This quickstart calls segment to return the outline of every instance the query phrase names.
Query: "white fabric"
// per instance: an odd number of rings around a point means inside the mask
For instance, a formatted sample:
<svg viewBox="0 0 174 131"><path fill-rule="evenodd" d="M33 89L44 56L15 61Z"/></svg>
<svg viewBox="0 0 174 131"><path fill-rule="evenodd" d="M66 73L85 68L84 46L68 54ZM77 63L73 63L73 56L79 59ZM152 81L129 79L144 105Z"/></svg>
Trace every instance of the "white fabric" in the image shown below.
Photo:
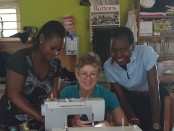
<svg viewBox="0 0 174 131"><path fill-rule="evenodd" d="M140 5L145 8L149 8L153 7L154 3L155 5L155 0L140 0Z"/></svg>
<svg viewBox="0 0 174 131"><path fill-rule="evenodd" d="M133 31L134 37L134 42L137 42L137 33L138 31L136 19L135 10L132 10L128 11L128 20L126 26L127 27L130 29L131 29L132 33Z"/></svg>

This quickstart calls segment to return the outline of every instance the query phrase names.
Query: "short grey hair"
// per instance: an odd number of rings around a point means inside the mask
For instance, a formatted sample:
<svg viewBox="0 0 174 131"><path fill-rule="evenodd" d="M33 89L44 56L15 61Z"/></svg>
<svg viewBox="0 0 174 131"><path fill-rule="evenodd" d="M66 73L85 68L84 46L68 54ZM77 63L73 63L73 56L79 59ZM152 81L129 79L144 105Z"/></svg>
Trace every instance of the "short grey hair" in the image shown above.
<svg viewBox="0 0 174 131"><path fill-rule="evenodd" d="M86 52L88 53L84 53L81 57L80 56L75 65L75 72L77 73L80 69L81 68L82 68L87 65L92 65L93 67L97 67L98 69L98 73L100 73L102 69L101 66L101 61L99 56L97 56L99 55L93 52Z"/></svg>

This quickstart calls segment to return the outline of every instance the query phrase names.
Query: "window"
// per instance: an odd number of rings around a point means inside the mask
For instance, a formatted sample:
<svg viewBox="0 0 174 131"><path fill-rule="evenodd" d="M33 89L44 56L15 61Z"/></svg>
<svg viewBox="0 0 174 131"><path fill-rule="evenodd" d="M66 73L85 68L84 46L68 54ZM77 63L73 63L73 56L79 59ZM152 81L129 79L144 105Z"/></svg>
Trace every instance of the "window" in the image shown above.
<svg viewBox="0 0 174 131"><path fill-rule="evenodd" d="M8 37L19 32L20 28L19 14L18 1L16 0L0 0L0 37Z"/></svg>

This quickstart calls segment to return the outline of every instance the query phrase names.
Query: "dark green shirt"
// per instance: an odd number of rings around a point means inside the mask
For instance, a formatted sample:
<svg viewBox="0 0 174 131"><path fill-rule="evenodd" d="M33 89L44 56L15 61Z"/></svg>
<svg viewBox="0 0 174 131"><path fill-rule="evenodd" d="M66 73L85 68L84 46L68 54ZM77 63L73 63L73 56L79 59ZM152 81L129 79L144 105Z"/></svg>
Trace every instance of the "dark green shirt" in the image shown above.
<svg viewBox="0 0 174 131"><path fill-rule="evenodd" d="M103 98L105 101L105 115L106 115L108 111L112 111L118 107L120 107L120 105L115 95L109 90L97 84L96 85L94 89L92 97L95 98ZM61 92L60 97L61 99L70 98L80 98L79 92L79 88L78 84L76 85L74 85L69 87L65 87ZM87 118L83 117L82 120L87 120Z"/></svg>

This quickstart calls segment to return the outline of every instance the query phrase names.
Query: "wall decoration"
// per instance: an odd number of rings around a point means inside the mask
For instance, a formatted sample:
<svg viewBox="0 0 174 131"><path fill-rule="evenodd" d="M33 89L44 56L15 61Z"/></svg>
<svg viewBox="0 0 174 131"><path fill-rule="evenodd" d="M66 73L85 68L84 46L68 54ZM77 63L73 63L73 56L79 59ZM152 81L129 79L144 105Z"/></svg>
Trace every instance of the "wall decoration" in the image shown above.
<svg viewBox="0 0 174 131"><path fill-rule="evenodd" d="M65 45L66 51L66 55L78 55L78 48L79 36L75 34L69 34L71 35L67 35L65 39Z"/></svg>

